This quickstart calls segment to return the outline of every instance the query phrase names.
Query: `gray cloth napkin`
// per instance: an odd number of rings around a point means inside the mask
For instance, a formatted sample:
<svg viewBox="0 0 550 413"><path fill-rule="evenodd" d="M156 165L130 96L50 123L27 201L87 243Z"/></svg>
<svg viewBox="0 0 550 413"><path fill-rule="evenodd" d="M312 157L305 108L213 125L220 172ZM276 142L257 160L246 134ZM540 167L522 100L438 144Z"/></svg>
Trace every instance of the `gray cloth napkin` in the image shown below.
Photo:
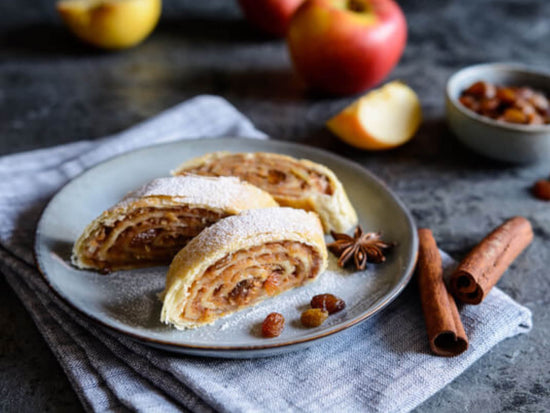
<svg viewBox="0 0 550 413"><path fill-rule="evenodd" d="M39 213L56 190L75 175L104 159L138 147L192 137L241 136L264 138L243 115L220 97L200 96L177 106L145 122L118 134L99 140L82 142L0 158L0 269L27 309L65 371L85 408L90 411L194 411L198 412L339 411L401 412L410 410L441 389L501 340L530 330L531 313L495 287L481 306L464 306L460 313L471 343L469 350L461 356L449 359L437 357L430 354L416 288L413 284L389 307L367 321L306 350L271 358L248 360L224 360L181 356L153 349L118 334L102 329L68 308L53 295L38 273L32 255L34 232ZM445 255L445 265L449 269L454 262Z"/></svg>

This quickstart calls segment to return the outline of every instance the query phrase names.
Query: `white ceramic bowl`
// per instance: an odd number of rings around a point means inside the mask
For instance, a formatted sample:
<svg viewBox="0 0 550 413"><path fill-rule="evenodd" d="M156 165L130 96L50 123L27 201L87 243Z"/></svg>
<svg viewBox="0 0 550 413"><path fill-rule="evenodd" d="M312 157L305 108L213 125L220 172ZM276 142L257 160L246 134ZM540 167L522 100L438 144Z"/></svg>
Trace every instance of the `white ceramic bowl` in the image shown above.
<svg viewBox="0 0 550 413"><path fill-rule="evenodd" d="M462 91L477 81L487 81L498 85L525 86L541 91L550 97L550 74L530 69L523 65L500 63L491 63L471 66L458 71L448 80L446 88L446 103L447 119L451 129L461 142L473 150L488 157L503 161L518 163L529 163L550 159L550 125L520 125L498 121L479 115L463 106L458 100Z"/></svg>

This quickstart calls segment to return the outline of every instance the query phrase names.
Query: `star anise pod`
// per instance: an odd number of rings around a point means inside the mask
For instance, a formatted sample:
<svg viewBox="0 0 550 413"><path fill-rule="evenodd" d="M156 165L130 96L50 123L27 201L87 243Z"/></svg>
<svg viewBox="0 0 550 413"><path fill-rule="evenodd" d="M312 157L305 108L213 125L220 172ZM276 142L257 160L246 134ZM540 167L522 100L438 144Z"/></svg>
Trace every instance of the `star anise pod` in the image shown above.
<svg viewBox="0 0 550 413"><path fill-rule="evenodd" d="M331 234L335 241L331 243L327 246L330 251L338 257L338 265L343 268L353 257L353 262L358 270L363 270L367 267L367 262L376 263L384 262L386 258L383 253L395 244L382 241L380 232L376 233L373 232L365 233L359 224L355 229L353 237L344 233L336 233L331 230Z"/></svg>

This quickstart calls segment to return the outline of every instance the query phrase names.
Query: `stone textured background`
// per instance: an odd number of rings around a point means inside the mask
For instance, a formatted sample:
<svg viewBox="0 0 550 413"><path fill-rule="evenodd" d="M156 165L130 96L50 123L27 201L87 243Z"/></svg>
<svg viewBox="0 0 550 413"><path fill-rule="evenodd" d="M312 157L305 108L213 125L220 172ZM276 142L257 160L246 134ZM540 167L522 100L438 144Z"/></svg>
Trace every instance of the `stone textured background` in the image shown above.
<svg viewBox="0 0 550 413"><path fill-rule="evenodd" d="M3 0L0 9L0 155L84 139L96 138L125 128L179 102L200 93L221 94L273 138L297 141L329 149L359 162L385 180L410 207L419 225L432 228L441 247L460 259L484 234L510 216L521 214L532 220L537 237L528 251L519 258L498 286L534 312L534 329L529 335L506 340L435 396L418 408L417 412L543 412L550 406L550 358L548 354L550 331L550 273L550 205L532 198L528 190L534 180L550 175L549 163L519 168L487 160L464 149L448 131L444 119L444 83L451 73L464 66L487 61L512 61L550 68L550 3L546 0L400 0L409 22L409 42L403 58L391 77L405 80L420 94L426 119L416 138L404 147L387 153L366 154L342 145L323 126L326 119L348 104L354 98L329 98L309 93L292 73L284 42L263 37L247 26L233 0L165 0L163 20L151 38L136 49L118 53L105 53L81 45L65 31L55 13L53 0ZM64 374L18 300L0 276L0 411L77 411L82 409Z"/></svg>

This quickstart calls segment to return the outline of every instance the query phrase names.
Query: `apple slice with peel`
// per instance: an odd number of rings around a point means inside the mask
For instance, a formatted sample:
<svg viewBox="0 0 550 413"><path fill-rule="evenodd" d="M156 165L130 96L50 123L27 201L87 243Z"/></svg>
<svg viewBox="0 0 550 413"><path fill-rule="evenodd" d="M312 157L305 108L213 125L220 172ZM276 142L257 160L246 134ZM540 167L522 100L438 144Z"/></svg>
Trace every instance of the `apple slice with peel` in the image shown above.
<svg viewBox="0 0 550 413"><path fill-rule="evenodd" d="M59 0L56 5L58 12L69 29L80 39L97 47L108 49L122 49L134 46L141 42L153 31L160 17L162 1L158 0Z"/></svg>
<svg viewBox="0 0 550 413"><path fill-rule="evenodd" d="M327 127L343 141L357 148L369 150L381 150L390 149L404 144L412 138L420 125L422 120L422 114L420 102L415 92L408 86L403 83L395 81L389 83L378 89L373 90L357 100L327 122Z"/></svg>

